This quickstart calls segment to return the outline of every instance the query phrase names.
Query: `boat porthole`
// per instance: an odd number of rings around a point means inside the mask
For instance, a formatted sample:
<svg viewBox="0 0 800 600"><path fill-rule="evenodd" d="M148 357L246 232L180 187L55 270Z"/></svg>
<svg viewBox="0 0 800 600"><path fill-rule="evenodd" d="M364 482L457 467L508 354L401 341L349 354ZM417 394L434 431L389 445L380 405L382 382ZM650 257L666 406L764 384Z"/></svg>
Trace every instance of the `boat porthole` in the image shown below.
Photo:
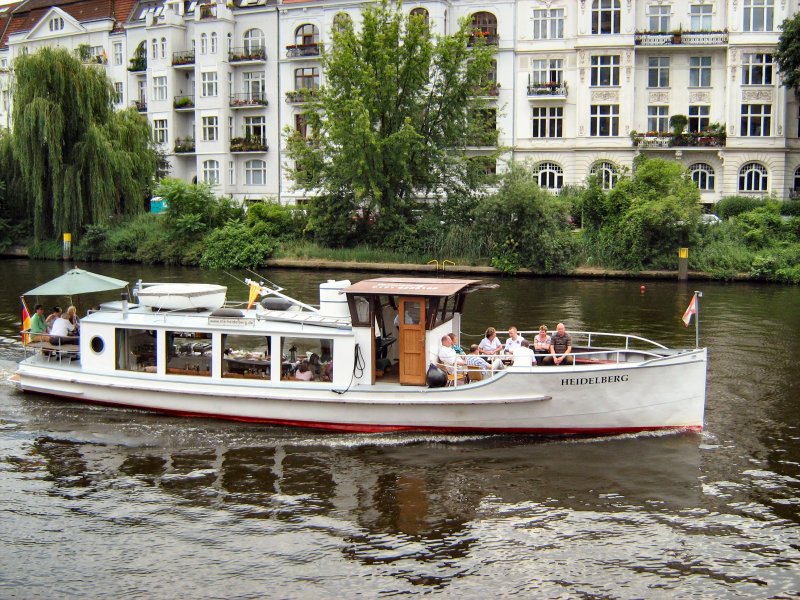
<svg viewBox="0 0 800 600"><path fill-rule="evenodd" d="M91 339L90 344L91 350L97 354L101 354L104 349L104 340L100 337L96 336Z"/></svg>

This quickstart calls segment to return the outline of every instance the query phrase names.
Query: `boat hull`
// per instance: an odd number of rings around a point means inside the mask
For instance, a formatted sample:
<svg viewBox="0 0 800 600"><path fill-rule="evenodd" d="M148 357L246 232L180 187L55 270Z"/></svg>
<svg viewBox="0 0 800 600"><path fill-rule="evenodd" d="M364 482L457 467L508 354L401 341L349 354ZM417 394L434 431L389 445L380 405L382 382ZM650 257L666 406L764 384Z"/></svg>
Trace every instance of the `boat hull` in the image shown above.
<svg viewBox="0 0 800 600"><path fill-rule="evenodd" d="M705 348L643 363L533 368L531 372L505 372L488 380L452 388L434 389L381 384L335 390L318 383L288 385L268 382L179 377L160 377L154 374L108 375L29 361L21 363L13 382L22 390L82 401L184 416L208 417L277 425L309 427L334 431L365 432L398 431L521 433L548 435L610 434L667 429L702 430L707 360Z"/></svg>

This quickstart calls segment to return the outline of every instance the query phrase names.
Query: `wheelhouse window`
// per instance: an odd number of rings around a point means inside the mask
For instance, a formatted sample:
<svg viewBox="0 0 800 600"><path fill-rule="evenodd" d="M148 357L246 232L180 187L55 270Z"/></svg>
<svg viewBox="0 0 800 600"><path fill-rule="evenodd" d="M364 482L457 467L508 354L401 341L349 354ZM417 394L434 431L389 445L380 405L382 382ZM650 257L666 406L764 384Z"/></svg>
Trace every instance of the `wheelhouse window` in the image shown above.
<svg viewBox="0 0 800 600"><path fill-rule="evenodd" d="M670 57L650 57L648 60L648 87L655 88L662 88L669 87L670 83Z"/></svg>
<svg viewBox="0 0 800 600"><path fill-rule="evenodd" d="M533 39L541 40L548 39L564 39L564 33L565 12L563 8L549 8L545 9L537 9L533 10Z"/></svg>
<svg viewBox="0 0 800 600"><path fill-rule="evenodd" d="M156 373L157 347L157 336L154 330L142 330L122 328L116 328L115 333L115 370L119 370Z"/></svg>
<svg viewBox="0 0 800 600"><path fill-rule="evenodd" d="M167 331L165 335L167 356L166 374L171 375L181 375L210 377L212 372L211 349L211 334L204 332Z"/></svg>
<svg viewBox="0 0 800 600"><path fill-rule="evenodd" d="M617 34L621 33L621 4L620 0L593 0L592 5L592 34Z"/></svg>
<svg viewBox="0 0 800 600"><path fill-rule="evenodd" d="M771 105L767 104L743 104L741 107L741 118L740 135L751 137L765 137L771 135Z"/></svg>
<svg viewBox="0 0 800 600"><path fill-rule="evenodd" d="M743 85L771 85L773 73L773 58L772 54L756 53L747 53L743 55L742 82Z"/></svg>
<svg viewBox="0 0 800 600"><path fill-rule="evenodd" d="M590 85L595 87L614 86L619 86L620 76L620 55L609 55L607 56L591 56L591 78Z"/></svg>
<svg viewBox="0 0 800 600"><path fill-rule="evenodd" d="M595 163L590 170L590 176L596 176L604 190L610 190L615 186L619 176L617 168L614 164L608 161L602 161L604 162Z"/></svg>
<svg viewBox="0 0 800 600"><path fill-rule="evenodd" d="M688 170L691 178L696 184L700 191L713 191L715 187L715 173L713 168L709 165L705 163L695 163L690 166Z"/></svg>
<svg viewBox="0 0 800 600"><path fill-rule="evenodd" d="M333 339L325 338L287 337L280 337L281 361L281 381L317 382L332 382L333 366L333 353L334 343Z"/></svg>
<svg viewBox="0 0 800 600"><path fill-rule="evenodd" d="M590 137L611 137L619 135L619 105L591 105Z"/></svg>
<svg viewBox="0 0 800 600"><path fill-rule="evenodd" d="M538 107L532 107L532 138L563 138L563 107L543 106Z"/></svg>
<svg viewBox="0 0 800 600"><path fill-rule="evenodd" d="M743 31L748 32L766 32L773 31L774 21L774 0L744 0L743 5Z"/></svg>
<svg viewBox="0 0 800 600"><path fill-rule="evenodd" d="M258 379L262 380L270 378L271 370L271 337L267 336L222 334L221 378Z"/></svg>
<svg viewBox="0 0 800 600"><path fill-rule="evenodd" d="M758 163L752 162L744 165L739 172L739 192L764 192L768 191L768 172L765 166Z"/></svg>
<svg viewBox="0 0 800 600"><path fill-rule="evenodd" d="M536 171L539 186L555 193L559 193L564 184L563 168L558 164L551 162L545 162L538 165Z"/></svg>

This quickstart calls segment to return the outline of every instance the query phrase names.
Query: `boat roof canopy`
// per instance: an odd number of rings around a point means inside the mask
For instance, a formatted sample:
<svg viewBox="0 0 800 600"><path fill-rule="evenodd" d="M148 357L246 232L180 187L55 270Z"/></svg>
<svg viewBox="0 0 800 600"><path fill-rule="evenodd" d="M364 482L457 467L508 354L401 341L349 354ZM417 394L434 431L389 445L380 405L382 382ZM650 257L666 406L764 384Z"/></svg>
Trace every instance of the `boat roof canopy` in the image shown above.
<svg viewBox="0 0 800 600"><path fill-rule="evenodd" d="M458 293L471 291L479 286L481 280L471 280L436 278L413 278L392 277L362 280L342 290L347 294L372 295L386 295L409 296L444 297L454 295Z"/></svg>

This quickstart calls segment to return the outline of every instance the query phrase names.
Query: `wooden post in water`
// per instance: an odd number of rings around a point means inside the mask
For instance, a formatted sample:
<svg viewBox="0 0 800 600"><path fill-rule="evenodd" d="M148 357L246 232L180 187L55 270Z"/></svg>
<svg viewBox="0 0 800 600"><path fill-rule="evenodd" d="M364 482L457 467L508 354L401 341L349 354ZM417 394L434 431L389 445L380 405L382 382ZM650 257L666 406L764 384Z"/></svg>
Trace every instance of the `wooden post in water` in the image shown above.
<svg viewBox="0 0 800 600"><path fill-rule="evenodd" d="M688 248L679 248L679 255L678 276L678 280L684 281L688 279Z"/></svg>
<svg viewBox="0 0 800 600"><path fill-rule="evenodd" d="M62 256L63 260L69 260L71 257L71 252L72 240L71 233L65 232L63 235Z"/></svg>

